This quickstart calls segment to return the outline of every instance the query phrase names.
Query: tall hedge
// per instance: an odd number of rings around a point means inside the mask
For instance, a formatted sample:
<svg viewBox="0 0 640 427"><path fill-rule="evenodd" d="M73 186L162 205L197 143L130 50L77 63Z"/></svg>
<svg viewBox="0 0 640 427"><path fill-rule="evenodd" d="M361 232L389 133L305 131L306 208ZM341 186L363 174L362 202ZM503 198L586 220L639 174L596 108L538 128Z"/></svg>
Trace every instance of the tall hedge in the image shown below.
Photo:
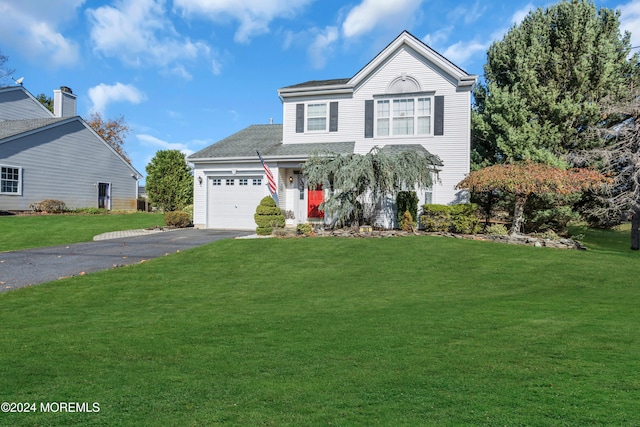
<svg viewBox="0 0 640 427"><path fill-rule="evenodd" d="M257 225L256 232L259 235L270 235L273 231L274 228L283 228L285 225L285 219L280 208L276 206L276 204L272 197L266 195L257 207L254 215L254 219Z"/></svg>

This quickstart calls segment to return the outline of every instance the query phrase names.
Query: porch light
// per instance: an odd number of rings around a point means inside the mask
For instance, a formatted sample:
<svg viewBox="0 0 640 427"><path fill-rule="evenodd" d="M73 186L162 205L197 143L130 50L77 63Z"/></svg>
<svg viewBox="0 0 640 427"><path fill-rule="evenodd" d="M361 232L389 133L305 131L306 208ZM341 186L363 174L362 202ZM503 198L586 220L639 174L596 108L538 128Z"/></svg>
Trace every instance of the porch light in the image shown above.
<svg viewBox="0 0 640 427"><path fill-rule="evenodd" d="M293 177L291 176L289 176L289 183L292 184L293 182Z"/></svg>
<svg viewBox="0 0 640 427"><path fill-rule="evenodd" d="M201 186L202 182L203 181L201 176L198 176L198 181Z"/></svg>

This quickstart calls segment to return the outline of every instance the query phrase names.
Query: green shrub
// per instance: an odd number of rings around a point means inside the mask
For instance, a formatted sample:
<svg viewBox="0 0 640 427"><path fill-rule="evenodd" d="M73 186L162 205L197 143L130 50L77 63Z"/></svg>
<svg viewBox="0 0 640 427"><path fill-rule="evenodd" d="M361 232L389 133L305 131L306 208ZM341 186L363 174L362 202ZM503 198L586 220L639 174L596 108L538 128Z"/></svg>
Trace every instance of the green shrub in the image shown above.
<svg viewBox="0 0 640 427"><path fill-rule="evenodd" d="M167 226L181 228L187 227L191 224L191 220L190 216L187 212L181 211L170 211L165 214L165 222Z"/></svg>
<svg viewBox="0 0 640 427"><path fill-rule="evenodd" d="M536 232L544 232L547 230L553 230L556 234L568 235L568 225L573 222L580 220L580 215L578 211L573 209L573 205L579 200L579 195L566 195L544 194L542 195L534 195L529 198L525 207L525 232L529 233Z"/></svg>
<svg viewBox="0 0 640 427"><path fill-rule="evenodd" d="M451 224L451 211L450 206L433 204L425 204L423 207L423 212L420 218L421 225L424 230L432 232L440 232L449 231Z"/></svg>
<svg viewBox="0 0 640 427"><path fill-rule="evenodd" d="M272 197L266 195L257 207L254 215L254 219L257 225L256 232L259 235L270 235L273 231L274 228L283 228L285 225L285 218L280 209L276 205Z"/></svg>
<svg viewBox="0 0 640 427"><path fill-rule="evenodd" d="M418 204L419 200L417 195L415 191L399 191L396 197L397 217L399 228L403 229L401 225L406 211L410 212L412 220L418 216Z"/></svg>
<svg viewBox="0 0 640 427"><path fill-rule="evenodd" d="M186 212L191 220L193 219L193 213L194 211L193 204L189 205L188 205L181 209L181 211Z"/></svg>
<svg viewBox="0 0 640 427"><path fill-rule="evenodd" d="M400 228L404 231L413 231L415 226L415 224L412 216L409 210L406 210L400 222Z"/></svg>
<svg viewBox="0 0 640 427"><path fill-rule="evenodd" d="M551 229L549 229L545 231L540 233L533 233L533 236L538 237L543 239L554 240L559 240L560 236L555 232Z"/></svg>
<svg viewBox="0 0 640 427"><path fill-rule="evenodd" d="M298 224L296 228L296 230L297 234L301 234L306 236L314 234L313 233L313 229L312 225L308 223L303 223L305 224Z"/></svg>
<svg viewBox="0 0 640 427"><path fill-rule="evenodd" d="M50 213L61 213L67 210L66 205L63 201L51 199L47 199L36 203L31 204L30 207L33 211L37 212Z"/></svg>
<svg viewBox="0 0 640 427"><path fill-rule="evenodd" d="M428 204L423 206L423 212L420 218L421 225L424 230L434 232L445 232L449 231L454 233L471 234L477 233L480 229L480 221L477 215L477 206L474 204L461 204L449 206L445 205Z"/></svg>
<svg viewBox="0 0 640 427"><path fill-rule="evenodd" d="M74 210L74 213L81 214L93 215L104 214L108 213L108 210L101 208L87 207L89 208L78 208Z"/></svg>
<svg viewBox="0 0 640 427"><path fill-rule="evenodd" d="M455 233L466 234L474 234L481 230L480 221L477 215L477 205L473 204L459 204L451 206L451 231Z"/></svg>
<svg viewBox="0 0 640 427"><path fill-rule="evenodd" d="M507 236L509 233L507 229L504 225L500 224L493 224L486 228L485 233L486 235L493 236Z"/></svg>

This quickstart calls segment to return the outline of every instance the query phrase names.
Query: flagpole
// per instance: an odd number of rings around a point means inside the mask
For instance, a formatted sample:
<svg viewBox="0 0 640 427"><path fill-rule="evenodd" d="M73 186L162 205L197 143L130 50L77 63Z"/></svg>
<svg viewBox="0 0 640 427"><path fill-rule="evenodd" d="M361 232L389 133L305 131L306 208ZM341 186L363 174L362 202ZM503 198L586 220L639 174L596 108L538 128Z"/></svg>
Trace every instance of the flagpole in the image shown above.
<svg viewBox="0 0 640 427"><path fill-rule="evenodd" d="M262 164L265 174L267 178L267 186L270 194L277 206L279 206L279 202L277 192L277 184L273 174L270 169L267 165L258 151L256 152Z"/></svg>

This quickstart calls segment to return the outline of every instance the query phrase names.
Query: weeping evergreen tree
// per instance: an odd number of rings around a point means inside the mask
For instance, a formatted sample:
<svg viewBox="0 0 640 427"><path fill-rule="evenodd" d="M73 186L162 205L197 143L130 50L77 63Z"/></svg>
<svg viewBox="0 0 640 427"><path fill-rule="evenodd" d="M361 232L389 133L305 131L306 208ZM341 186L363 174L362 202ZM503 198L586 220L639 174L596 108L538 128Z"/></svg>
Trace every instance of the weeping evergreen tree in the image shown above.
<svg viewBox="0 0 640 427"><path fill-rule="evenodd" d="M375 147L366 155L354 154L315 154L308 159L303 168L303 173L310 188L318 185L331 186L331 193L320 207L332 221L332 225L339 226L357 225L361 223L373 224L384 204L385 199L394 196L398 191L417 188L426 188L432 185L432 175L442 164L439 157L420 150L409 150L395 154L387 154Z"/></svg>

